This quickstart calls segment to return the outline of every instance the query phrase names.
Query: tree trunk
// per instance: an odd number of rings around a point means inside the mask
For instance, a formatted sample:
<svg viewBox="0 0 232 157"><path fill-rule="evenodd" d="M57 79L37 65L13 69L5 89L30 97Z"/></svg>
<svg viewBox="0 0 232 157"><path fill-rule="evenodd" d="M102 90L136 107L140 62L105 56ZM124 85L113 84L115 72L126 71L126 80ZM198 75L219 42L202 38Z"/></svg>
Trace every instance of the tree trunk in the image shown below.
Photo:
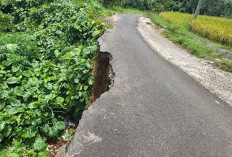
<svg viewBox="0 0 232 157"><path fill-rule="evenodd" d="M125 1L123 0L121 2L121 7L124 7L125 3Z"/></svg>
<svg viewBox="0 0 232 157"><path fill-rule="evenodd" d="M194 18L195 20L200 12L200 10L203 0L199 0L199 2L194 16Z"/></svg>

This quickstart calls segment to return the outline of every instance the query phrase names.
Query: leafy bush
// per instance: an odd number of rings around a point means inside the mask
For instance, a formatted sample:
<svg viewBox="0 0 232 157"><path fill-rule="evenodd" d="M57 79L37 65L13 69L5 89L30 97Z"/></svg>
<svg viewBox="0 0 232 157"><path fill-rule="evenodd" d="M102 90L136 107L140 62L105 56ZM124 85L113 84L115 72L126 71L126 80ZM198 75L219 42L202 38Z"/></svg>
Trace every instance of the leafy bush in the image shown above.
<svg viewBox="0 0 232 157"><path fill-rule="evenodd" d="M5 13L10 13L15 16L15 21L18 22L24 20L27 16L27 14L30 8L35 7L42 6L40 5L45 4L56 1L54 0L0 0L0 6L1 10Z"/></svg>
<svg viewBox="0 0 232 157"><path fill-rule="evenodd" d="M0 32L10 32L13 28L13 17L8 14L5 14L0 11Z"/></svg>
<svg viewBox="0 0 232 157"><path fill-rule="evenodd" d="M105 25L101 19L101 9L96 4L74 3L71 1L59 1L55 2L49 1L39 1L31 0L27 1L15 0L10 4L22 11L12 11L11 14L15 18L16 28L14 29L15 33L2 34L0 37L0 143L0 155L17 156L47 156L45 151L47 139L52 140L56 139L62 135L63 131L66 127L63 121L69 118L79 119L84 107L89 104L90 93L90 89L94 81L94 77L91 72L92 66L97 49L98 51L97 38L105 31ZM9 9L9 4L4 5ZM4 11L8 9L2 8Z"/></svg>

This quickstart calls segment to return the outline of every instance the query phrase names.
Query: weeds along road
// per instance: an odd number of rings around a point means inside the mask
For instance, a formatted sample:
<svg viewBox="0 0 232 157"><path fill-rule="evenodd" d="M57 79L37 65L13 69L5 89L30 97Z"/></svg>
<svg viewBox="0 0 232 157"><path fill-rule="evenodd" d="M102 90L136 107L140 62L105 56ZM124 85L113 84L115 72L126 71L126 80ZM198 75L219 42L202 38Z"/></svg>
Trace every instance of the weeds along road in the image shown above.
<svg viewBox="0 0 232 157"><path fill-rule="evenodd" d="M162 58L147 45L140 36L136 28L136 21L140 15L122 14L119 20L114 22L115 28L103 35L100 39L101 51L108 52L112 55L112 67L115 74L114 86L93 103L91 107L83 113L75 138L68 148L67 156L88 157L188 157L232 157L232 110L228 105L211 93L189 76Z"/></svg>

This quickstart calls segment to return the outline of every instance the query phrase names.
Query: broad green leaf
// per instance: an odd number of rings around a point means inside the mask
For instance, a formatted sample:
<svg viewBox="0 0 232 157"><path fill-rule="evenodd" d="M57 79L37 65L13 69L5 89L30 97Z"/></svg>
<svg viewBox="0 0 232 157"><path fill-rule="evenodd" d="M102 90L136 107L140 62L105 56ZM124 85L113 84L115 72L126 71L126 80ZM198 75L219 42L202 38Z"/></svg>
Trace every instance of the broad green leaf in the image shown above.
<svg viewBox="0 0 232 157"><path fill-rule="evenodd" d="M23 96L23 90L25 90L21 87L18 86L14 88L14 93L18 96Z"/></svg>
<svg viewBox="0 0 232 157"><path fill-rule="evenodd" d="M44 126L40 128L43 133L46 134L49 132L49 128L50 128L48 124L45 124Z"/></svg>
<svg viewBox="0 0 232 157"><path fill-rule="evenodd" d="M84 86L84 90L87 90L88 88L88 86Z"/></svg>
<svg viewBox="0 0 232 157"><path fill-rule="evenodd" d="M58 129L55 127L50 127L49 129L48 136L51 137L56 137L58 134Z"/></svg>
<svg viewBox="0 0 232 157"><path fill-rule="evenodd" d="M11 53L16 51L17 49L17 44L7 44L6 46L8 51L11 52Z"/></svg>
<svg viewBox="0 0 232 157"><path fill-rule="evenodd" d="M20 112L19 109L21 108L17 107L13 107L9 105L7 105L4 109L4 111L12 115L16 114L16 113Z"/></svg>
<svg viewBox="0 0 232 157"><path fill-rule="evenodd" d="M77 78L75 78L74 81L75 83L79 83L79 79Z"/></svg>
<svg viewBox="0 0 232 157"><path fill-rule="evenodd" d="M57 104L63 104L64 100L64 98L62 97L57 97L55 103L55 104L59 105Z"/></svg>
<svg viewBox="0 0 232 157"><path fill-rule="evenodd" d="M8 78L6 82L9 84L13 84L17 83L17 78L15 77L10 77L12 78Z"/></svg>
<svg viewBox="0 0 232 157"><path fill-rule="evenodd" d="M31 122L33 123L30 123L34 126L40 126L43 122L41 117L40 117L35 120Z"/></svg>
<svg viewBox="0 0 232 157"><path fill-rule="evenodd" d="M9 124L4 130L4 136L7 137L9 136L12 130L12 128Z"/></svg>
<svg viewBox="0 0 232 157"><path fill-rule="evenodd" d="M35 142L33 146L34 149L38 151L40 151L44 150L47 146L45 142L45 139L39 136L37 136L35 140Z"/></svg>
<svg viewBox="0 0 232 157"><path fill-rule="evenodd" d="M81 28L79 24L77 23L79 22L75 22L73 26L74 26L75 29L80 30Z"/></svg>
<svg viewBox="0 0 232 157"><path fill-rule="evenodd" d="M55 127L59 130L64 130L66 127L64 122L59 121L59 122L56 123Z"/></svg>
<svg viewBox="0 0 232 157"><path fill-rule="evenodd" d="M22 138L16 138L16 139L12 141L13 146L14 145L18 145L22 144L23 140L22 142Z"/></svg>
<svg viewBox="0 0 232 157"><path fill-rule="evenodd" d="M28 108L36 108L39 104L40 106L40 102L38 101L37 101L30 103L28 106Z"/></svg>
<svg viewBox="0 0 232 157"><path fill-rule="evenodd" d="M53 89L53 85L51 83L47 83L45 86L47 89L52 90Z"/></svg>
<svg viewBox="0 0 232 157"><path fill-rule="evenodd" d="M1 94L0 92L1 97L4 98L8 97L8 93L9 94L7 90L3 90Z"/></svg>
<svg viewBox="0 0 232 157"><path fill-rule="evenodd" d="M11 117L11 120L14 120L18 123L16 124L20 124L20 122L24 119L20 118L22 117L21 113L20 115L14 116Z"/></svg>
<svg viewBox="0 0 232 157"><path fill-rule="evenodd" d="M94 78L92 77L91 76L88 80L89 85L93 85L94 83Z"/></svg>
<svg viewBox="0 0 232 157"><path fill-rule="evenodd" d="M16 153L11 153L7 156L10 157L20 157L20 155Z"/></svg>
<svg viewBox="0 0 232 157"><path fill-rule="evenodd" d="M48 94L50 95L46 95L45 98L46 101L50 101L50 100L54 99L55 95L53 94Z"/></svg>
<svg viewBox="0 0 232 157"><path fill-rule="evenodd" d="M31 109L36 108L33 102L31 103L27 106L27 107Z"/></svg>
<svg viewBox="0 0 232 157"><path fill-rule="evenodd" d="M12 115L7 112L2 113L4 112L0 112L0 117L3 118L10 118L11 116Z"/></svg>
<svg viewBox="0 0 232 157"><path fill-rule="evenodd" d="M2 101L4 100L0 100L0 112L5 106L5 102Z"/></svg>
<svg viewBox="0 0 232 157"><path fill-rule="evenodd" d="M92 37L95 38L99 36L100 32L101 31L95 31L92 33Z"/></svg>
<svg viewBox="0 0 232 157"><path fill-rule="evenodd" d="M17 72L20 68L21 67L12 66L12 72Z"/></svg>
<svg viewBox="0 0 232 157"><path fill-rule="evenodd" d="M32 131L29 127L28 129L24 129L22 135L23 138L31 138L36 136L36 132Z"/></svg>
<svg viewBox="0 0 232 157"><path fill-rule="evenodd" d="M88 68L91 68L92 66L90 62L87 62L86 65Z"/></svg>
<svg viewBox="0 0 232 157"><path fill-rule="evenodd" d="M56 57L59 57L61 53L60 54L59 50L55 50L54 53Z"/></svg>
<svg viewBox="0 0 232 157"><path fill-rule="evenodd" d="M86 48L82 51L84 52L82 53L87 55L91 53L91 50L88 48Z"/></svg>
<svg viewBox="0 0 232 157"><path fill-rule="evenodd" d="M19 107L21 106L21 101L17 99L13 100L12 100L10 104L12 105L10 106L16 107L14 106Z"/></svg>
<svg viewBox="0 0 232 157"><path fill-rule="evenodd" d="M4 121L0 123L0 131L1 131L5 129L6 122Z"/></svg>
<svg viewBox="0 0 232 157"><path fill-rule="evenodd" d="M32 74L33 73L29 70L28 70L26 71L25 71L21 74L24 74L22 75L29 78Z"/></svg>
<svg viewBox="0 0 232 157"><path fill-rule="evenodd" d="M0 136L0 141L1 143L4 138L4 134L1 133Z"/></svg>
<svg viewBox="0 0 232 157"><path fill-rule="evenodd" d="M5 157L8 150L7 148L2 148L0 149L0 155L1 157ZM1 142L1 137L0 137L0 142ZM1 135L0 135L1 136Z"/></svg>
<svg viewBox="0 0 232 157"><path fill-rule="evenodd" d="M38 157L48 157L48 153L45 151L43 152L39 152Z"/></svg>

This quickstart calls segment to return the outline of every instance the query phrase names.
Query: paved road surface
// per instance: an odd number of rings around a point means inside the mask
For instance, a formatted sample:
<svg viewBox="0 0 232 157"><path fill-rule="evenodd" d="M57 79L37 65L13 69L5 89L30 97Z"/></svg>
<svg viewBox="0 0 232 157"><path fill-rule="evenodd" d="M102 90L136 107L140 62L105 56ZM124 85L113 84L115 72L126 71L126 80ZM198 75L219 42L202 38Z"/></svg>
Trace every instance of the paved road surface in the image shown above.
<svg viewBox="0 0 232 157"><path fill-rule="evenodd" d="M115 29L107 33L100 39L101 51L109 52L113 56L112 65L115 74L115 82L114 86L92 105L84 114L77 131L75 138L69 147L67 156L88 157L232 157L232 108L207 90L185 73L163 59L146 44L137 32L136 25L136 21L140 15L124 15L119 15L120 20L114 23Z"/></svg>

